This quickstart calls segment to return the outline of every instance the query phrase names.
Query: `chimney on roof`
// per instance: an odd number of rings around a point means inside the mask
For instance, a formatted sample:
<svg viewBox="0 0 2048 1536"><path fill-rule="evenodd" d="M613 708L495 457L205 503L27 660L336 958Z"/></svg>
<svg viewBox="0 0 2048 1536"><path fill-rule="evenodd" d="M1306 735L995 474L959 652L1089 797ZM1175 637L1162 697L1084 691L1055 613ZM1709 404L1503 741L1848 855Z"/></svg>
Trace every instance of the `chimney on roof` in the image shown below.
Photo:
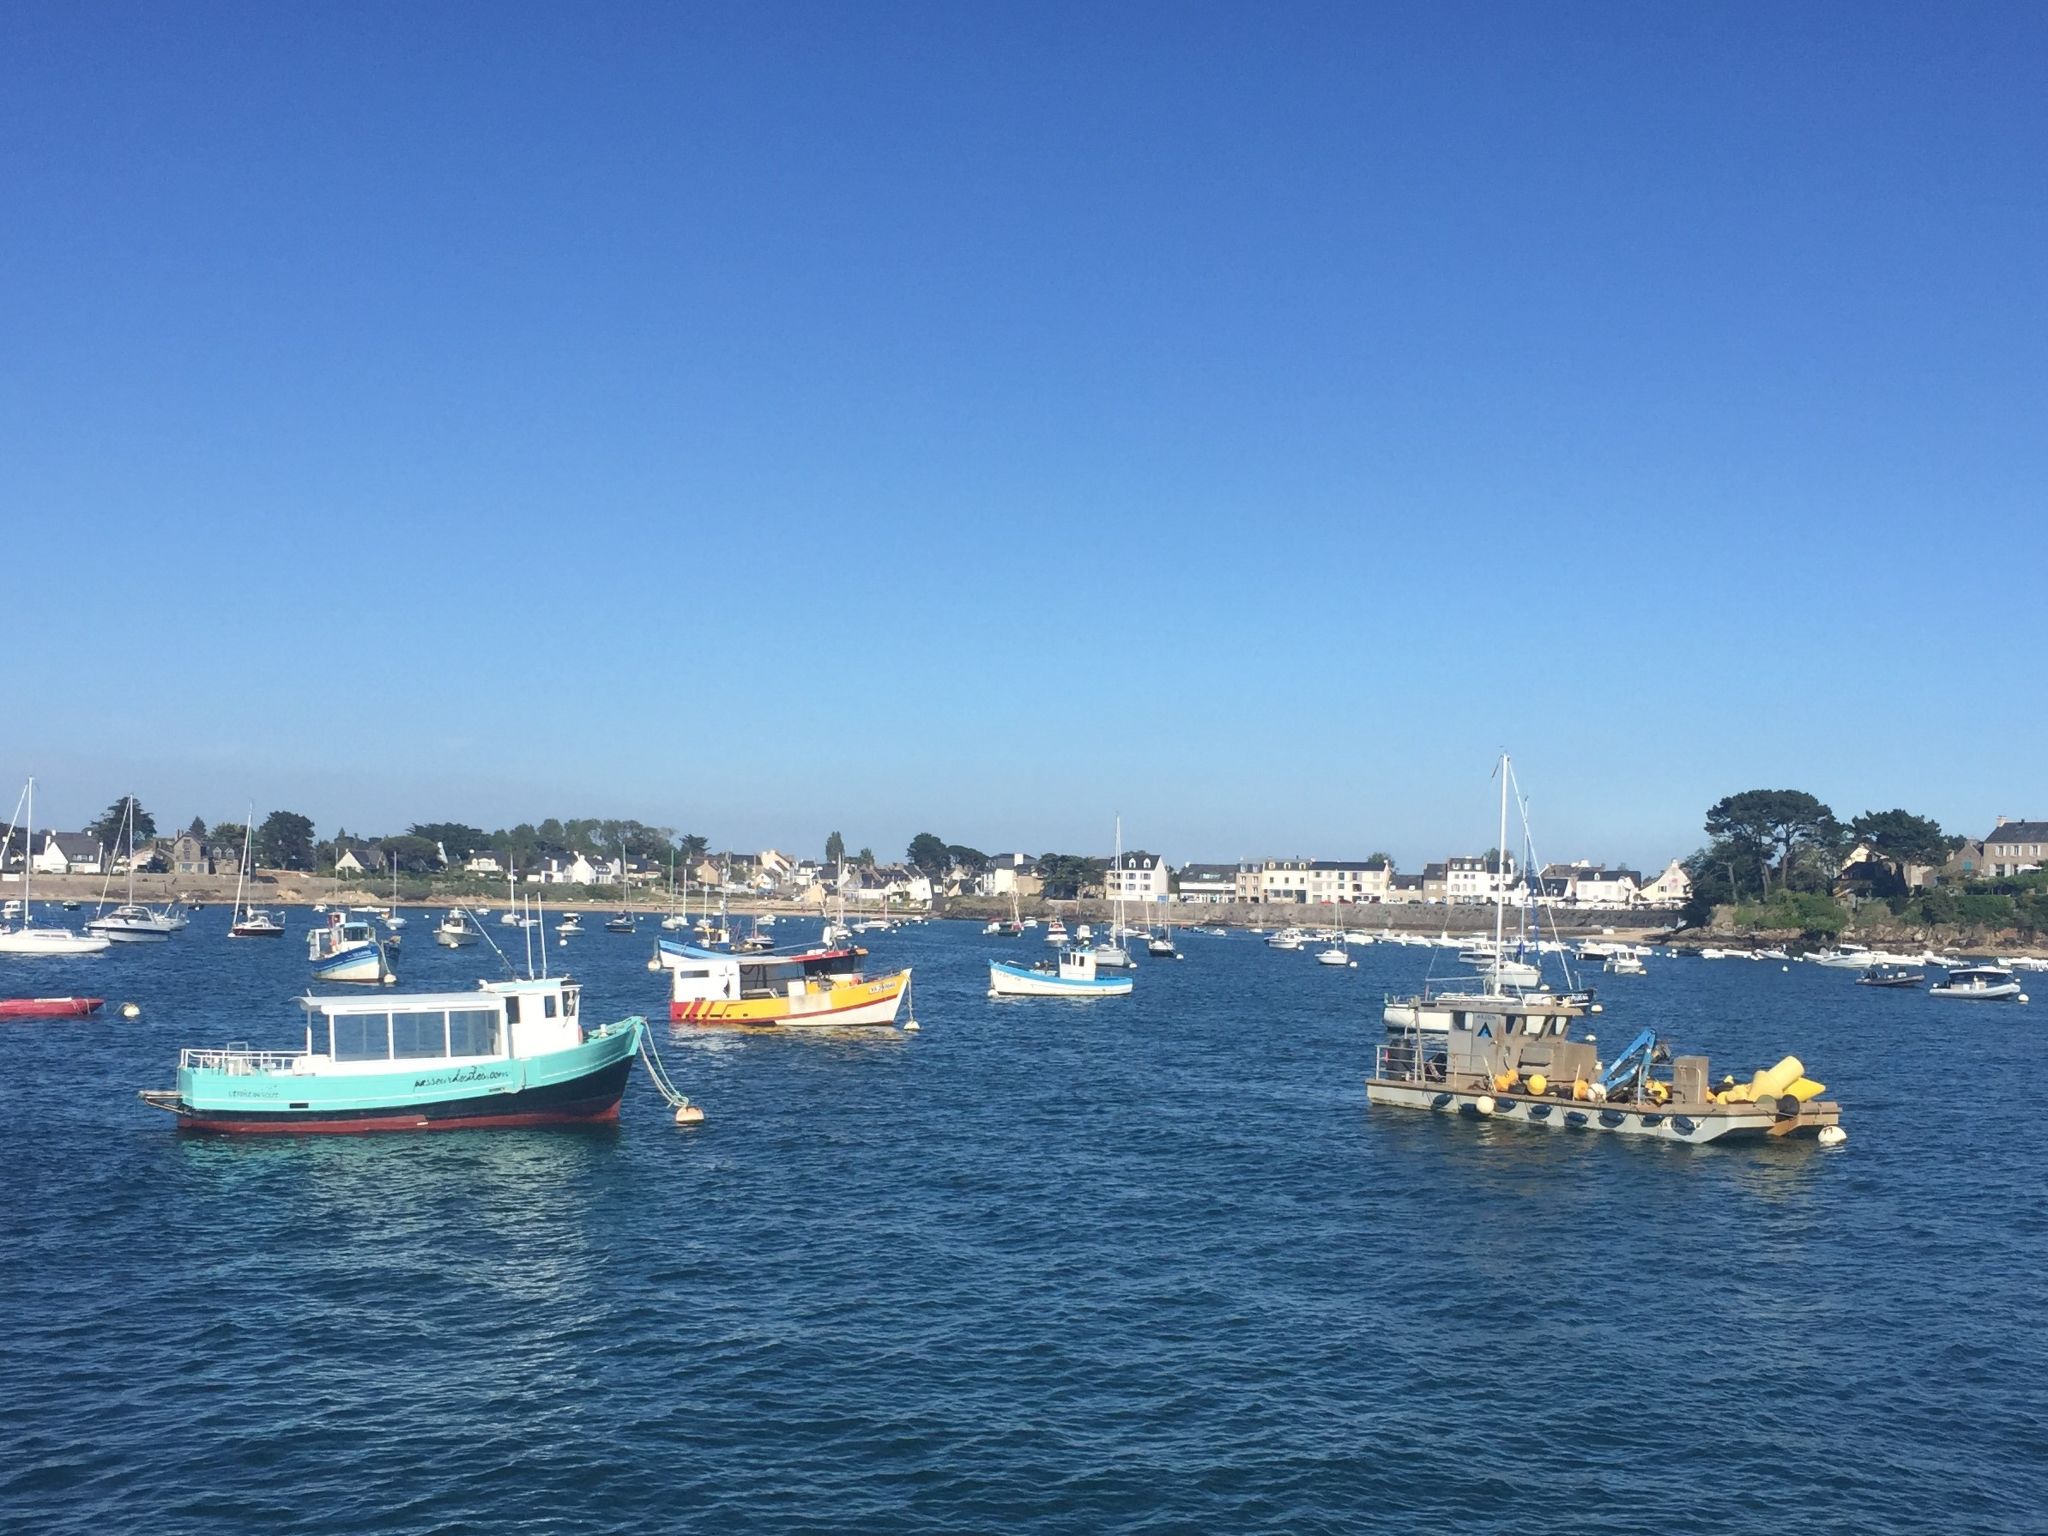
<svg viewBox="0 0 2048 1536"><path fill-rule="evenodd" d="M2009 818L2003 815L2000 815L1996 817L1995 828L2001 828L2009 824Z"/></svg>

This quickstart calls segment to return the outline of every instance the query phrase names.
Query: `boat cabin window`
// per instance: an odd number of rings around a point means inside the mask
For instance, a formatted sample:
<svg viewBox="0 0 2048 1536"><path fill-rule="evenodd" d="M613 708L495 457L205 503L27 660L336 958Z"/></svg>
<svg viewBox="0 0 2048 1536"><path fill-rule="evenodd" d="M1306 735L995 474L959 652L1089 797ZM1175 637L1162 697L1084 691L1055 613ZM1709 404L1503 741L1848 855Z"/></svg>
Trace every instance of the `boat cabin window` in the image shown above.
<svg viewBox="0 0 2048 1536"><path fill-rule="evenodd" d="M576 989L565 989L562 998L563 1017L571 1019L576 1018L578 993Z"/></svg>
<svg viewBox="0 0 2048 1536"><path fill-rule="evenodd" d="M543 996L543 1010L545 1018L553 1018L557 1016L557 1000L555 994L549 993Z"/></svg>
<svg viewBox="0 0 2048 1536"><path fill-rule="evenodd" d="M330 1040L331 1032L328 1018L325 1014L315 1013L309 1017L307 1050L309 1055L326 1056L330 1054Z"/></svg>
<svg viewBox="0 0 2048 1536"><path fill-rule="evenodd" d="M447 1014L437 1010L417 1012L395 1012L392 1016L392 1053L394 1057L438 1057L447 1054Z"/></svg>
<svg viewBox="0 0 2048 1536"><path fill-rule="evenodd" d="M500 1049L498 1015L494 1009L456 1009L448 1013L448 1055L457 1057L497 1055Z"/></svg>
<svg viewBox="0 0 2048 1536"><path fill-rule="evenodd" d="M517 995L509 994L504 997L505 1015L508 1024L517 1025L520 1020L520 1001Z"/></svg>
<svg viewBox="0 0 2048 1536"><path fill-rule="evenodd" d="M390 1054L390 1015L386 1013L371 1014L338 1014L331 1018L335 1058L336 1062L387 1059Z"/></svg>

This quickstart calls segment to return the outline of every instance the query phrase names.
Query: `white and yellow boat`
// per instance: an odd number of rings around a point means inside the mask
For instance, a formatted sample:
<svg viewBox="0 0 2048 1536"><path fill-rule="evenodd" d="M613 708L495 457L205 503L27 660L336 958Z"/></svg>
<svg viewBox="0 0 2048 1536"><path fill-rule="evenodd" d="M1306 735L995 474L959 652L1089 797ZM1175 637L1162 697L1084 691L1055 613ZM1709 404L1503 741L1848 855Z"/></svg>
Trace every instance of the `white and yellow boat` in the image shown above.
<svg viewBox="0 0 2048 1536"><path fill-rule="evenodd" d="M793 953L730 954L661 939L649 966L668 971L671 978L670 1022L720 1026L891 1027L910 981L910 969L871 978L861 969L868 952L860 947L825 947Z"/></svg>

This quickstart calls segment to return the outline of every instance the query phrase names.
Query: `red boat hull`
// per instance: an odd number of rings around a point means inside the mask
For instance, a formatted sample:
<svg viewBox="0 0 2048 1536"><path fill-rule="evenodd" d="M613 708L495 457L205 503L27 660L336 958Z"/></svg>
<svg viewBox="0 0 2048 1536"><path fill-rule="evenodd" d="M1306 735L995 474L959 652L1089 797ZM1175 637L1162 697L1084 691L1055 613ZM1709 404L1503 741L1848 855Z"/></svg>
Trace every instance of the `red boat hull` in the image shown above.
<svg viewBox="0 0 2048 1536"><path fill-rule="evenodd" d="M88 1017L102 1007L104 1000L100 998L32 998L0 999L0 1019L47 1018L79 1018Z"/></svg>

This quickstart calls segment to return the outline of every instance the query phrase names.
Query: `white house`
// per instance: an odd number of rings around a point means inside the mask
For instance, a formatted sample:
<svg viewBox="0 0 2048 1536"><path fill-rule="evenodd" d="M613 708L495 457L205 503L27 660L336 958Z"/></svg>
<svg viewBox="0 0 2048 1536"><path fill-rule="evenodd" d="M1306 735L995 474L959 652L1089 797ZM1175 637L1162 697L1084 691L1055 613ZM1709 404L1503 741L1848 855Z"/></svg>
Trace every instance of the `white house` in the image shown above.
<svg viewBox="0 0 2048 1536"><path fill-rule="evenodd" d="M463 865L464 872L469 875L494 877L506 873L506 867L495 852L480 850L472 854Z"/></svg>
<svg viewBox="0 0 2048 1536"><path fill-rule="evenodd" d="M1239 865L1235 883L1236 898L1248 902L1312 904L1358 904L1386 900L1394 874L1385 861L1356 858L1327 860L1292 859L1255 861Z"/></svg>
<svg viewBox="0 0 2048 1536"><path fill-rule="evenodd" d="M1512 857L1497 859L1483 856L1450 857L1444 861L1445 901L1450 902L1493 902L1504 880L1512 893L1517 881L1516 865ZM1500 864L1500 872L1496 873L1495 864Z"/></svg>
<svg viewBox="0 0 2048 1536"><path fill-rule="evenodd" d="M1676 908L1684 905L1691 897L1691 882L1678 859L1673 858L1659 875L1639 887L1638 898L1643 904L1663 908Z"/></svg>
<svg viewBox="0 0 2048 1536"><path fill-rule="evenodd" d="M32 861L33 872L42 874L101 873L104 867L105 851L97 838L88 833L53 832L46 832L43 846Z"/></svg>
<svg viewBox="0 0 2048 1536"><path fill-rule="evenodd" d="M1197 904L1226 904L1235 900L1237 869L1236 865L1191 863L1181 867L1177 874L1179 902Z"/></svg>
<svg viewBox="0 0 2048 1536"><path fill-rule="evenodd" d="M1164 902L1168 893L1168 870L1164 860L1158 855L1142 852L1126 852L1107 861L1104 878L1104 899L1136 903Z"/></svg>
<svg viewBox="0 0 2048 1536"><path fill-rule="evenodd" d="M381 872L388 866L379 851L371 845L360 845L350 844L338 855L334 864L334 871L337 876L350 875L365 875L375 872Z"/></svg>

